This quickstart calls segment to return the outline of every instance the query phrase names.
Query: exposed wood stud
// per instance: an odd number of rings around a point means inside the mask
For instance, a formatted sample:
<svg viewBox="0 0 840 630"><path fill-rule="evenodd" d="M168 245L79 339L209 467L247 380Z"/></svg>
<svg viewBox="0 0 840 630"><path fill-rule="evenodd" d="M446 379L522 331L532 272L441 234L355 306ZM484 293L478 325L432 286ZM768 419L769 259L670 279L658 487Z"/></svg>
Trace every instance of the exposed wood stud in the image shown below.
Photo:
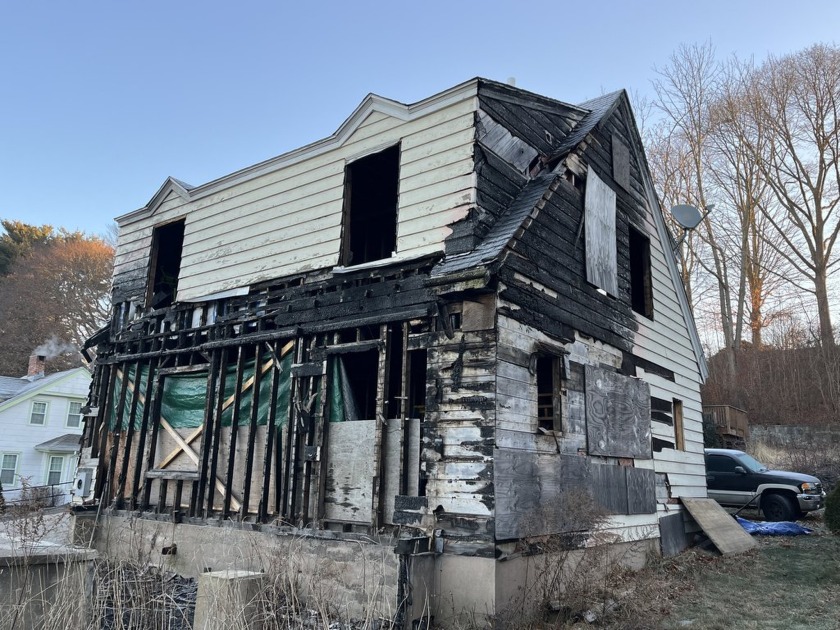
<svg viewBox="0 0 840 630"><path fill-rule="evenodd" d="M228 447L229 451L228 454L227 471L222 514L223 518L227 518L230 512L233 487L235 476L235 467L236 446L239 426L240 404L242 392L242 382L244 367L246 360L244 349L241 345L237 350L237 358L236 373L234 387L234 396Z"/></svg>
<svg viewBox="0 0 840 630"><path fill-rule="evenodd" d="M151 418L152 420L151 433L148 444L145 471L154 469L154 461L160 424L163 382L164 378L155 374L156 377L151 403ZM142 492L143 492L140 507L143 512L148 508L151 497L152 485L150 479L145 479Z"/></svg>
<svg viewBox="0 0 840 630"><path fill-rule="evenodd" d="M243 489L242 508L239 519L244 519L249 511L251 485L254 466L254 455L259 413L260 386L263 372L258 344L255 353L253 383L251 387L251 400L250 419L245 466L245 476ZM271 358L265 365L269 366L274 363Z"/></svg>
<svg viewBox="0 0 840 630"><path fill-rule="evenodd" d="M213 430L211 451L209 460L210 464L209 480L214 480L217 476L222 430L222 414L224 407L226 373L229 355L228 348L224 347L221 351L218 367L218 375L215 398L216 406L212 422ZM206 519L212 514L215 508L215 488L208 480L207 489L207 502L204 515Z"/></svg>
<svg viewBox="0 0 840 630"><path fill-rule="evenodd" d="M205 401L204 414L204 428L201 447L201 461L199 467L199 480L193 484L194 490L189 512L190 516L198 516L204 505L205 494L208 490L208 471L210 465L211 449L213 441L216 403L221 397L219 389L222 378L220 378L220 351L212 351L209 361L207 397ZM213 489L209 490L212 496Z"/></svg>
<svg viewBox="0 0 840 630"><path fill-rule="evenodd" d="M122 455L122 463L118 481L117 497L121 503L124 499L126 486L126 478L132 453L131 449L135 431L136 417L139 399L141 394L140 388L141 376L141 364L135 364L135 376L131 399L129 416L128 417L128 426L126 430L126 437Z"/></svg>
<svg viewBox="0 0 840 630"><path fill-rule="evenodd" d="M144 400L139 439L137 447L137 453L134 459L134 468L130 499L130 504L132 511L137 508L141 486L141 481L143 473L143 458L146 447L150 420L152 417L152 411L149 402L152 397L154 383L157 377L157 361L153 360L149 365L149 370L147 375Z"/></svg>

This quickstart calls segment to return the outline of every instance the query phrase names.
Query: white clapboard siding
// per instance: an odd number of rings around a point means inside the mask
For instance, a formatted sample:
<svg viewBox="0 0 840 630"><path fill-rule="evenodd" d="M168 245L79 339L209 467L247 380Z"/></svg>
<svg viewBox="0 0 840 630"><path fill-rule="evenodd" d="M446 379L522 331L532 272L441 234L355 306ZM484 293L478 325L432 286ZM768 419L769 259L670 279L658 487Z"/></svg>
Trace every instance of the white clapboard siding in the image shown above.
<svg viewBox="0 0 840 630"><path fill-rule="evenodd" d="M654 304L653 321L637 314L638 328L635 336L633 354L674 372L674 382L640 368L636 373L650 384L652 396L666 400L679 399L683 404L683 422L686 451L666 448L654 453L654 471L668 474L672 497L683 496L705 496L705 467L703 459L702 410L699 392L700 378L699 368L689 334L689 328L693 323L685 320L677 292L684 290L675 283L666 259L670 254L663 249L670 244L662 244L661 216L657 219L652 212L647 215L647 229L650 240L650 248ZM655 436L671 442L675 441L674 427L653 422L652 429Z"/></svg>
<svg viewBox="0 0 840 630"><path fill-rule="evenodd" d="M237 173L197 189L194 199L182 199L183 190L176 187L147 212L128 215L122 223L115 269L116 276L147 266L154 226L185 217L185 231L177 300L185 301L253 283L339 264L345 164L398 143L401 150L397 253L399 260L442 251L452 223L464 218L475 199L472 144L474 137L475 91L465 90L455 99L424 114L397 116L372 108L347 136L328 150L314 150L309 158L304 150L285 165L281 156L274 168L259 169L257 164L254 176L237 178Z"/></svg>

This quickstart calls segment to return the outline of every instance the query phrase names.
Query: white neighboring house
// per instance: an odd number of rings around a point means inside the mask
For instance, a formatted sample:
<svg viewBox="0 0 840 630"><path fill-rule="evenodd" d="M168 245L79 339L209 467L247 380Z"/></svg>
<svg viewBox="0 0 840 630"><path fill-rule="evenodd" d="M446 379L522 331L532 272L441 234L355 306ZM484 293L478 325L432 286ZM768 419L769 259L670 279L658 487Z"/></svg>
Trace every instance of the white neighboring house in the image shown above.
<svg viewBox="0 0 840 630"><path fill-rule="evenodd" d="M0 376L0 481L7 506L21 497L22 479L32 488L45 487L41 491L52 497L51 504L60 505L68 502L77 462L83 423L82 409L88 394L91 378L89 371L81 367L44 376L43 357L32 356L30 360L29 373L26 377Z"/></svg>

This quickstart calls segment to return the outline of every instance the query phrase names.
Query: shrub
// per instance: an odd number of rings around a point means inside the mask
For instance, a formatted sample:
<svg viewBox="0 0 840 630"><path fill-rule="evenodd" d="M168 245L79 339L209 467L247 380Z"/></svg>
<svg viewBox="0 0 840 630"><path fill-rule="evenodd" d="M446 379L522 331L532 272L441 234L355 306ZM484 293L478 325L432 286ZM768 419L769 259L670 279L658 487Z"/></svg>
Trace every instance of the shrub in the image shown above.
<svg viewBox="0 0 840 630"><path fill-rule="evenodd" d="M828 496L826 501L825 516L825 521L830 531L836 534L840 534L840 485L838 483Z"/></svg>

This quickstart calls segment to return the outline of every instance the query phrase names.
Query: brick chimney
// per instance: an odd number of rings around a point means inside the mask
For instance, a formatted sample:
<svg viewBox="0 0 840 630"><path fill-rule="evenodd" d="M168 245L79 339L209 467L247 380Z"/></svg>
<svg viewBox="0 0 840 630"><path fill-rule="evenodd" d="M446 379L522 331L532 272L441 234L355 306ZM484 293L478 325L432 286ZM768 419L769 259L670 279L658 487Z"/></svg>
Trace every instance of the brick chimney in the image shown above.
<svg viewBox="0 0 840 630"><path fill-rule="evenodd" d="M45 363L46 357L43 355L34 354L29 357L27 376L30 380L36 378L44 376L45 368Z"/></svg>

